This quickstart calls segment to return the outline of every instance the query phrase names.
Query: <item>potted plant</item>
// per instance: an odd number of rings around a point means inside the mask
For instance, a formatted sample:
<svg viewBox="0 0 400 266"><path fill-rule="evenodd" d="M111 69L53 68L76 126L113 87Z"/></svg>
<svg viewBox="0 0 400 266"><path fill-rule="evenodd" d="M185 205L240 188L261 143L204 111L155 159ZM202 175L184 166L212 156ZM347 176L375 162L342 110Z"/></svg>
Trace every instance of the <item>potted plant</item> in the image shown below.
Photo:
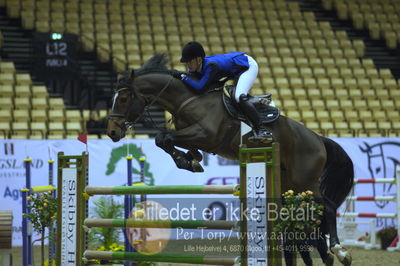
<svg viewBox="0 0 400 266"><path fill-rule="evenodd" d="M293 238L286 238L283 236L306 234L307 237L314 237L313 235L320 233L319 228L322 220L324 207L321 203L316 202L312 191L307 191L295 194L293 190L289 190L282 195L282 206L279 211L280 213L295 214L293 215L287 215L287 217L281 217L276 221L274 223L273 232L280 238L288 243L296 244L299 239Z"/></svg>
<svg viewBox="0 0 400 266"><path fill-rule="evenodd" d="M379 230L377 234L381 241L381 249L385 250L386 249L387 249L392 242L396 237L397 235L397 231L395 227L386 227L388 228L383 228L380 230Z"/></svg>
<svg viewBox="0 0 400 266"><path fill-rule="evenodd" d="M31 222L34 230L41 235L41 266L45 265L44 258L44 249L45 231L46 227L49 228L53 223L56 218L57 205L57 201L52 195L53 192L50 190L47 192L34 194L27 197L28 203L28 208L30 209L30 213L25 213L24 216L28 218Z"/></svg>
<svg viewBox="0 0 400 266"><path fill-rule="evenodd" d="M124 245L119 244L121 229L117 228L92 228L89 233L89 242L92 249L103 251L120 251L124 250ZM123 204L119 203L114 200L113 196L109 196L107 197L103 196L98 198L93 202L95 206L92 210L93 212L94 218L108 219L117 218L122 218L123 212ZM105 264L110 263L107 261L95 261L101 264Z"/></svg>

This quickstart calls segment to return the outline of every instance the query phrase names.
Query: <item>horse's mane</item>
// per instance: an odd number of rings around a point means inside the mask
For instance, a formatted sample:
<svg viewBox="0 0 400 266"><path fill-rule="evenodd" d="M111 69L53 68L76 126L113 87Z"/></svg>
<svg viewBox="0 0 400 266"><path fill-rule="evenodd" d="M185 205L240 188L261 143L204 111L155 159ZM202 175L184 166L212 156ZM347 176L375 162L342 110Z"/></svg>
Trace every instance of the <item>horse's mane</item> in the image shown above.
<svg viewBox="0 0 400 266"><path fill-rule="evenodd" d="M157 54L153 56L142 66L138 69L135 70L135 75L138 76L150 73L158 72L165 73L170 73L170 70L165 66L169 63L169 59L167 55L162 53L161 54Z"/></svg>
<svg viewBox="0 0 400 266"><path fill-rule="evenodd" d="M168 54L160 53L153 56L145 63L141 67L137 69L131 70L125 70L120 73L122 77L118 78L118 84L125 84L122 86L129 86L130 80L133 72L135 77L139 76L152 73L162 73L172 75L175 70L168 69L167 64L169 63L169 59ZM184 73L188 75L193 79L196 80L200 79L198 75L190 73ZM214 85L213 88L220 87L224 84L218 81L211 84Z"/></svg>

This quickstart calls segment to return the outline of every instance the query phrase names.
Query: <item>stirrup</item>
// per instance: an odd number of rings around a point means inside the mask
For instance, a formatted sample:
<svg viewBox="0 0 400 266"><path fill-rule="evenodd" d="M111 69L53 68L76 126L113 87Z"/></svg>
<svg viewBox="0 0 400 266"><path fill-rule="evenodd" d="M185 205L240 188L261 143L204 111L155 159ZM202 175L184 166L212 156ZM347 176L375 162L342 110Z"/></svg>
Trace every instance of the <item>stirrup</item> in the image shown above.
<svg viewBox="0 0 400 266"><path fill-rule="evenodd" d="M253 132L253 136L249 137L249 141L256 143L266 143L264 144L270 143L273 141L273 137L272 133L264 129L260 129L257 133L254 129Z"/></svg>

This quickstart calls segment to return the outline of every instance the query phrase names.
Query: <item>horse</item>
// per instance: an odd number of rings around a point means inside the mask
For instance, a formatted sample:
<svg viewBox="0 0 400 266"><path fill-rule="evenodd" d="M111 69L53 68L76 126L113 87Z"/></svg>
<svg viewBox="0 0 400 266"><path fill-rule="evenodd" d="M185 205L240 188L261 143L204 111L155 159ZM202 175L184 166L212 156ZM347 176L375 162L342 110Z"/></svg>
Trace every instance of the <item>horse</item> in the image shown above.
<svg viewBox="0 0 400 266"><path fill-rule="evenodd" d="M149 106L156 105L171 113L174 119L175 130L165 131L158 133L155 139L156 145L169 154L179 168L195 172L203 171L200 163L202 156L199 150L219 155L229 159L237 160L241 135L240 130L240 122L228 114L223 105L221 91L199 94L187 87L181 80L173 78L172 71L166 67L169 58L163 54L157 54L137 70L127 70L118 75L116 87L111 111L108 118L107 135L115 142L123 138L128 127L132 125L142 118ZM352 161L345 151L334 141L319 135L308 129L304 125L285 116L281 115L274 122L264 125L273 134L273 140L280 143L281 176L282 192L291 189L297 192L311 190L315 196L323 201L324 207L323 223L330 236L329 247L343 265L351 265L351 253L341 245L338 238L336 222L336 210L343 202L353 186L354 173ZM186 153L177 148L187 149ZM287 264L291 264L290 260L286 260ZM244 140L244 144L251 144Z"/></svg>

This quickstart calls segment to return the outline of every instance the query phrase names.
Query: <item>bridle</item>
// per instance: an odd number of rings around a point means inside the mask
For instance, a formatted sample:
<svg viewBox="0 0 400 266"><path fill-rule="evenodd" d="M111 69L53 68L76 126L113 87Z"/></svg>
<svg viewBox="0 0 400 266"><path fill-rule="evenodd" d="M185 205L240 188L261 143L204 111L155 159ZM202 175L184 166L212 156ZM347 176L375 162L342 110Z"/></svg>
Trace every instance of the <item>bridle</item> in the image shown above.
<svg viewBox="0 0 400 266"><path fill-rule="evenodd" d="M152 119L149 113L149 108L158 100L161 95L169 86L174 77L172 75L165 85L156 96L149 103L145 97L141 97L144 99L145 105L143 112L133 121L128 121L127 119L130 109L128 107L124 114L118 113L114 113L114 107L116 100L114 97L114 102L112 108L112 113L108 115L108 118L123 131L127 128L132 128L137 121L138 121L143 117L145 113L148 113L151 121L154 127L157 128L157 126ZM115 98L120 92L128 90L135 97L139 98L137 94L132 85L124 79L119 80L116 87L115 92ZM114 118L121 118L125 119L124 124L117 123Z"/></svg>
<svg viewBox="0 0 400 266"><path fill-rule="evenodd" d="M129 86L118 88L118 84L117 87L115 91L114 100L111 112L108 116L109 121L110 120L123 131L127 128L131 127L130 122L128 121L124 121L124 124L117 123L115 119L111 119L114 118L121 118L125 119L127 114L129 110L129 107L124 114L116 113L114 111L114 107L116 100L118 94L123 91L129 90L133 92L133 87Z"/></svg>

